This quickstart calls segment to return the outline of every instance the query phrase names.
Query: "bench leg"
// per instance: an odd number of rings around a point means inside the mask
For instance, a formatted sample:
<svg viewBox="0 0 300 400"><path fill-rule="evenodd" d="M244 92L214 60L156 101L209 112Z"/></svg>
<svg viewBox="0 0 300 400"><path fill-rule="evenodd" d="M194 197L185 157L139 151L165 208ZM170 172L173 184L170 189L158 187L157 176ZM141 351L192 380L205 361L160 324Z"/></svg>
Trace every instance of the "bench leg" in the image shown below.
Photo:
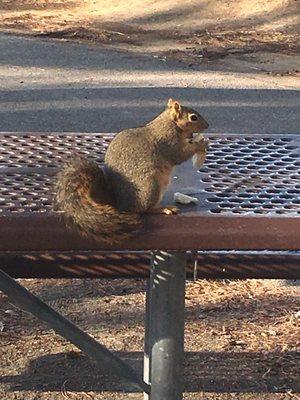
<svg viewBox="0 0 300 400"><path fill-rule="evenodd" d="M150 288L152 284L152 278L154 274L150 273L150 278L147 283L146 295L145 314L145 325L144 348L144 361L143 378L145 383L149 385L151 384L151 351L152 347L150 341L150 314L151 316L150 309L151 303L150 296L151 298ZM152 251L151 262L151 272L153 268L154 254ZM150 400L150 394L146 394L144 391L144 400Z"/></svg>
<svg viewBox="0 0 300 400"><path fill-rule="evenodd" d="M151 381L151 400L181 400L183 391L183 368L184 346L184 315L185 293L185 278L186 256L186 252L174 252L156 251L153 255L152 260L150 282L146 308L148 308L146 324L145 341L145 355L144 378L147 383Z"/></svg>
<svg viewBox="0 0 300 400"><path fill-rule="evenodd" d="M149 312L150 312L149 303L150 294L149 293L149 287L147 287L146 298L145 322L145 329L144 350L144 359L143 378L145 383L149 385L151 384L151 367L150 363L151 359L151 348L149 340L150 340L150 331L149 333L150 328L149 317L150 317ZM150 400L150 394L148 394L144 393L144 400Z"/></svg>

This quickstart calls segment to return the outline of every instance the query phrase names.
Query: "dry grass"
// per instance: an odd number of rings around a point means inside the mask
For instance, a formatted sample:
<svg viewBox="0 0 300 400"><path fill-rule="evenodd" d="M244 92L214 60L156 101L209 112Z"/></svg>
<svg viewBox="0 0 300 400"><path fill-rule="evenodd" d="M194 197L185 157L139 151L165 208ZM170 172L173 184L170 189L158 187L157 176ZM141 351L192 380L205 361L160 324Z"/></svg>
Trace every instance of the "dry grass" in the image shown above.
<svg viewBox="0 0 300 400"><path fill-rule="evenodd" d="M0 0L2 11L0 15L0 29L10 32L33 35L64 40L82 41L110 46L132 52L158 55L165 60L169 58L180 60L194 66L225 59L230 68L245 70L245 62L251 64L253 69L277 74L299 76L299 50L299 0L190 0L180 3L169 0L154 1L150 0L109 1L103 0L24 0ZM276 60L272 55L276 54Z"/></svg>
<svg viewBox="0 0 300 400"><path fill-rule="evenodd" d="M83 39L96 38L99 43L103 40L112 44L124 43L122 35L126 36L131 45L142 45L146 48L163 48L170 45L170 40L176 43L196 32L208 30L212 35L216 29L240 28L264 31L281 31L296 32L300 29L297 17L299 9L296 1L287 0L272 0L266 1L250 0L232 0L226 1L212 0L208 1L200 0L188 0L184 4L168 0L153 1L147 0L116 1L92 0L71 0L67 1L57 0L24 1L18 0L0 0L0 5L2 12L0 16L0 28L31 33L55 34L64 33L68 37L72 36ZM110 34L109 40L104 36L105 32ZM77 31L81 32L76 35Z"/></svg>
<svg viewBox="0 0 300 400"><path fill-rule="evenodd" d="M200 281L187 283L186 302L186 327L185 344L187 353L185 363L186 399L204 399L225 400L234 398L245 400L261 400L296 399L300 397L299 354L299 314L300 302L299 289L295 286L283 286L271 281L254 280L238 281ZM94 368L93 364L73 347L31 316L15 308L3 297L1 301L1 320L4 324L2 335L2 398L9 400L16 399L81 399L86 398L101 399L143 399L141 394L133 392L129 385ZM116 351L137 368L141 368L142 361L145 289L145 280L109 280L23 280L26 286L110 348Z"/></svg>
<svg viewBox="0 0 300 400"><path fill-rule="evenodd" d="M297 18L298 1L284 0L195 0L188 0L183 3L179 3L172 0L161 0L157 1L149 0L110 1L102 0L38 0L0 0L2 14L1 18L2 24L9 23L9 18L15 18L16 24L20 18L27 19L28 29L43 29L43 25L48 23L51 29L51 23L64 25L70 23L74 26L85 22L95 26L107 22L120 23L146 29L189 31L210 28L217 25L229 26L227 25L244 26L252 23L262 29L271 28L295 30L299 22Z"/></svg>

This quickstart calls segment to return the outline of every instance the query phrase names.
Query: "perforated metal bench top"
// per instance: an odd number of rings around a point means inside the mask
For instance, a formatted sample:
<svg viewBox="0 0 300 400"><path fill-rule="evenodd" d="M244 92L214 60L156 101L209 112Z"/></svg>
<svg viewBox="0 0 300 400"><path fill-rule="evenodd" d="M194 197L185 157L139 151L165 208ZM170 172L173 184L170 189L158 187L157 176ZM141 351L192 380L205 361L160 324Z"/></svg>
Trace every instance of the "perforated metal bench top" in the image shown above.
<svg viewBox="0 0 300 400"><path fill-rule="evenodd" d="M153 216L145 217L143 230L129 240L111 248L118 250L176 249L257 250L263 249L278 250L300 250L300 135L209 135L211 144L205 165L198 171L193 169L191 163L186 163L176 169L172 179L172 184L164 200L167 203L173 202L172 197L175 191L191 194L199 199L198 205L182 206L180 216ZM109 134L28 134L11 134L1 133L0 138L0 251L37 250L97 250L110 249L105 244L82 238L75 232L67 230L57 214L52 211L52 188L54 176L64 160L74 152L82 154L101 163L107 147L113 136Z"/></svg>

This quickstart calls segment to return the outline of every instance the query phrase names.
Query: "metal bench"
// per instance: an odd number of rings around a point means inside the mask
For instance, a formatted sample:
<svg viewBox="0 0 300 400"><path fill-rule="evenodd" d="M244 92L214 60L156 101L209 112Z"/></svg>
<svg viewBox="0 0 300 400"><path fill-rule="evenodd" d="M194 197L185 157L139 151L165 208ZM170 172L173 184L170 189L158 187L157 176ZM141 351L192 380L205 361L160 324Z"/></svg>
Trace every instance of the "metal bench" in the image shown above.
<svg viewBox="0 0 300 400"><path fill-rule="evenodd" d="M300 278L300 151L300 135L210 135L211 145L206 164L198 171L193 170L190 162L178 167L174 174L171 186L163 201L170 203L175 190L198 197L199 205L183 206L180 216L146 216L141 233L114 247L82 238L77 233L67 230L57 214L51 211L53 178L63 160L75 150L101 162L112 135L108 134L21 134L1 133L0 138L0 257L1 261L0 288L13 301L48 323L58 332L111 371L133 382L153 400L182 399L182 368L183 352L185 271L206 278ZM115 355L19 285L12 277L86 277L147 276L150 272L146 312L144 379Z"/></svg>

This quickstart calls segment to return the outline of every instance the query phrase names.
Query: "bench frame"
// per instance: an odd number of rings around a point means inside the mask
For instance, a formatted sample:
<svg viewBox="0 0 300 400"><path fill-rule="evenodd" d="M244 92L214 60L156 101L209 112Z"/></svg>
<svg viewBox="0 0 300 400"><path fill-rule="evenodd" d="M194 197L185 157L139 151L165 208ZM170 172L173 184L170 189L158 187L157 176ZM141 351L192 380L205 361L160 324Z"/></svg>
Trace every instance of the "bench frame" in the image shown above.
<svg viewBox="0 0 300 400"><path fill-rule="evenodd" d="M205 165L202 172L207 177L200 182L198 173L191 174L191 165L180 165L173 177L173 188L176 192L188 187L187 194L196 193L200 200L198 206L187 208L181 215L168 217L146 216L140 233L117 245L118 247L80 237L77 233L67 230L55 213L36 213L34 219L31 212L0 214L0 257L4 266L6 260L10 260L13 270L9 266L0 272L0 289L16 304L50 325L53 329L111 372L131 382L144 392L146 400L181 400L183 391L184 323L185 278L188 252L205 251L267 251L280 252L276 269L266 268L259 270L253 261L244 274L239 271L250 261L244 258L242 264L236 263L229 274L219 266L209 275L203 267L201 276L217 278L244 278L249 277L300 278L299 262L300 237L300 213L297 209L298 199L294 198L296 191L290 185L296 186L297 162L300 135L258 135L254 138L247 135L223 135L224 149L222 143L217 143L218 135L210 135L219 154L213 158L210 165ZM102 251L151 251L150 279L146 297L144 376L132 368L120 358L32 294L5 272L19 278L18 272L23 268L19 257L22 252L97 252ZM61 161L61 151L64 145L65 134L0 134L7 159L0 175L7 186L6 198L14 191L5 180L5 174L16 174L21 182L24 175L30 183L34 174L40 176L36 183L36 192L41 194L56 172L56 160ZM213 206L206 189L211 187L215 175L220 188L224 186L224 165L220 167L215 160L225 162L228 168L226 176L230 178L221 194L225 195L233 189L238 190L247 184L249 176L255 179L264 178L263 184L282 181L286 193L283 202L288 207L281 213L280 208L270 216L268 210L276 206L276 196L269 195L274 201L259 210L260 215L249 215L255 206L256 194L246 197L255 201L246 207L246 211L241 210L236 213L223 212L223 200L217 197ZM105 134L67 134L73 145L78 140L84 148L86 135L89 142L88 152L92 153L94 146L106 147L113 136ZM237 145L231 142L242 140L243 151L252 159L251 173L240 166L241 156ZM69 268L70 276L84 277L89 276L99 277L99 270L81 269L75 266ZM41 143L51 150L50 167L38 161L45 156L45 148L36 151L37 144ZM31 148L27 153L36 158L34 163L21 154L14 154L24 142ZM291 252L292 261L280 270L280 264L285 255L281 252ZM5 212L11 208L18 212L18 200L12 207L4 205ZM256 164L257 145L262 152L258 154L261 163ZM285 157L284 166L277 168L278 160ZM51 262L42 275L51 274ZM68 268L58 270L58 277L67 272ZM165 201L170 202L172 192L166 194ZM27 266L28 275L33 278L34 272ZM228 199L230 210L234 210L233 201ZM196 278L197 266L195 261L194 270ZM274 153L272 157L265 157L270 153ZM271 173L274 167L276 174ZM278 144L272 145L273 140ZM259 139L261 144L255 143Z"/></svg>

